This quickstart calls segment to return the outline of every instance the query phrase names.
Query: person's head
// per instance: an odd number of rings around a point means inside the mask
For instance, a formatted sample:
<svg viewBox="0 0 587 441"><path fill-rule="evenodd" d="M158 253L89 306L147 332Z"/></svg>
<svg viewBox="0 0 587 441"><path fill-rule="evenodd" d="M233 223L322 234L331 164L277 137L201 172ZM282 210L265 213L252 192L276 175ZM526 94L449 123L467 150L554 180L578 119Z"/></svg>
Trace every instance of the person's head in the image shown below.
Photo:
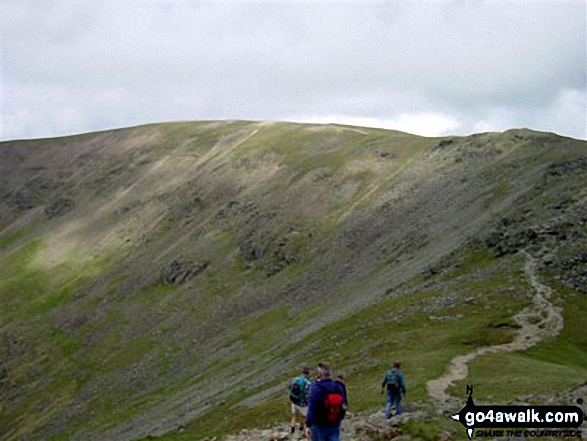
<svg viewBox="0 0 587 441"><path fill-rule="evenodd" d="M304 376L309 377L310 373L310 368L306 366L306 367L303 368L302 373Z"/></svg>
<svg viewBox="0 0 587 441"><path fill-rule="evenodd" d="M332 374L331 366L328 362L322 362L318 364L317 376L320 379L330 378Z"/></svg>
<svg viewBox="0 0 587 441"><path fill-rule="evenodd" d="M345 383L343 382L345 382L345 378L346 378L344 373L339 373L336 378L337 381Z"/></svg>
<svg viewBox="0 0 587 441"><path fill-rule="evenodd" d="M399 370L401 366L401 363L398 361L394 361L392 364L392 368L397 369Z"/></svg>

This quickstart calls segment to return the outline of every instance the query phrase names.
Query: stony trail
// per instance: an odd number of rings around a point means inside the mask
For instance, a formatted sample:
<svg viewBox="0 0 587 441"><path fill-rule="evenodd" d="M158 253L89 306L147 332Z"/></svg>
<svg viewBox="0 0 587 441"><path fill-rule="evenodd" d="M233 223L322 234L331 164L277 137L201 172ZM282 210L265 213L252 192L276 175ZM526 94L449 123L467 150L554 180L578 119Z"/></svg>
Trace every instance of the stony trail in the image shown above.
<svg viewBox="0 0 587 441"><path fill-rule="evenodd" d="M506 344L484 347L465 355L457 356L453 358L447 371L444 375L427 383L427 389L430 396L442 406L452 398L446 390L456 382L465 379L468 374L468 364L478 356L493 353L505 353L528 349L547 337L557 336L563 328L564 323L562 308L554 306L549 300L555 295L553 290L539 281L536 266L536 259L525 251L521 251L526 257L525 273L535 291L532 304L515 315L514 319L520 327L517 332L512 342Z"/></svg>

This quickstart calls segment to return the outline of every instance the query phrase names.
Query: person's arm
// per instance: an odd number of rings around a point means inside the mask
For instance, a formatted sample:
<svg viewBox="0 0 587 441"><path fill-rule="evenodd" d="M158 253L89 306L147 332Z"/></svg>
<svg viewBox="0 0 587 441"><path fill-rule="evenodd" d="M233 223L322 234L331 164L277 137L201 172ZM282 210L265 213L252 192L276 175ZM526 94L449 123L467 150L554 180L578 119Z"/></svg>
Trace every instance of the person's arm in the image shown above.
<svg viewBox="0 0 587 441"><path fill-rule="evenodd" d="M293 393L293 387L295 383L295 379L288 385L289 398L292 403L294 402L296 398L294 394Z"/></svg>
<svg viewBox="0 0 587 441"><path fill-rule="evenodd" d="M386 386L387 382L387 373L385 373L383 379L381 386L381 392L379 393L383 394L385 386Z"/></svg>
<svg viewBox="0 0 587 441"><path fill-rule="evenodd" d="M315 414L316 404L318 401L318 396L320 395L319 388L315 382L311 384L307 415L306 418L306 426L310 428L313 426L315 417L314 412Z"/></svg>
<svg viewBox="0 0 587 441"><path fill-rule="evenodd" d="M337 381L337 383L340 387L344 399L344 403L347 408L348 406L348 402L346 385L342 382Z"/></svg>
<svg viewBox="0 0 587 441"><path fill-rule="evenodd" d="M400 377L399 375L400 381L400 388L403 392L404 396L406 394L407 390L407 388L405 380L403 373L400 373Z"/></svg>

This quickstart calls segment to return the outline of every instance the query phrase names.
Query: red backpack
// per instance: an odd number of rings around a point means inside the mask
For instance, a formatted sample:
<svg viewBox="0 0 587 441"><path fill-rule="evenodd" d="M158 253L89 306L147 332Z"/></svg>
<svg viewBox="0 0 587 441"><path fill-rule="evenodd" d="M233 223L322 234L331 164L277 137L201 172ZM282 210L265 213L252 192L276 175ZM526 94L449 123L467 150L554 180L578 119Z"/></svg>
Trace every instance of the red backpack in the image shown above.
<svg viewBox="0 0 587 441"><path fill-rule="evenodd" d="M342 394L338 392L333 393L327 393L324 401L324 405L327 417L328 423L334 424L343 419L345 411L344 398Z"/></svg>

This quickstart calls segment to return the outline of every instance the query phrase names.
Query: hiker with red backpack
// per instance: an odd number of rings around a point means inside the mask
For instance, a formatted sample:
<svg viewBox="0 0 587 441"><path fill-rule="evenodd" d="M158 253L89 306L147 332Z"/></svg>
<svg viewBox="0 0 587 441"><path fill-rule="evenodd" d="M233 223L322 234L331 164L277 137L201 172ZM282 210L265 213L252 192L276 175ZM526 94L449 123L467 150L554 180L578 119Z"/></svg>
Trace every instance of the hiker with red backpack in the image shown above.
<svg viewBox="0 0 587 441"><path fill-rule="evenodd" d="M306 423L306 437L310 438L314 441L339 441L340 437L340 427L346 411L348 404L346 393L346 388L339 382L333 381L331 377L332 371L330 364L326 363L320 363L318 367L318 380L312 383Z"/></svg>
<svg viewBox="0 0 587 441"><path fill-rule="evenodd" d="M392 406L395 406L396 415L400 415L402 412L402 408L401 403L402 395L405 396L407 389L403 373L400 370L401 363L398 361L394 361L390 370L386 371L386 372L381 385L381 394L383 394L385 388L387 385L387 403L385 415L388 420L391 416Z"/></svg>
<svg viewBox="0 0 587 441"><path fill-rule="evenodd" d="M299 429L301 433L303 433L308 407L308 402L311 383L309 379L310 370L308 367L304 367L301 375L295 378L291 384L289 390L289 398L292 404L291 406L292 410L291 433L295 433L296 418L299 417Z"/></svg>

